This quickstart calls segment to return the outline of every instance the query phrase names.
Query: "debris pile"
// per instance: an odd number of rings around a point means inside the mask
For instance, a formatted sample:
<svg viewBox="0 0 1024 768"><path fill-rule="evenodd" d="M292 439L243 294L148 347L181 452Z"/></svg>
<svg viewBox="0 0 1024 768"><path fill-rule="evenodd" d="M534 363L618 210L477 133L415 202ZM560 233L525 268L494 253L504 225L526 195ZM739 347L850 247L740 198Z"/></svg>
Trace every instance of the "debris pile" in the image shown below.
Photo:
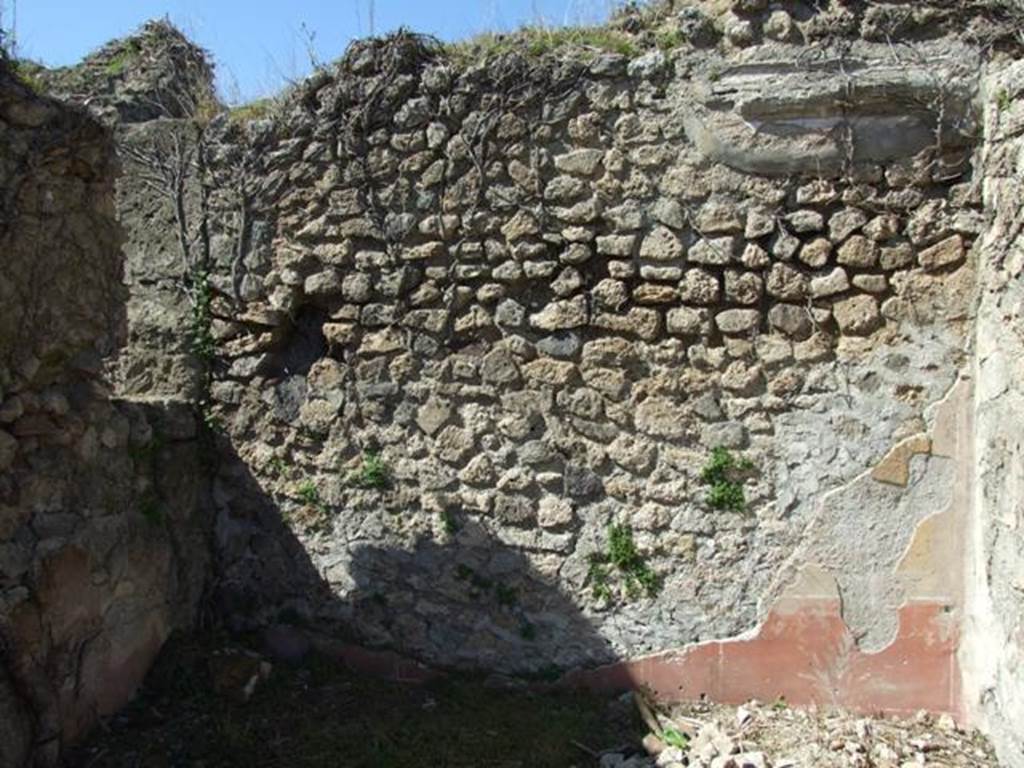
<svg viewBox="0 0 1024 768"><path fill-rule="evenodd" d="M769 704L752 701L738 708L704 703L681 706L668 712L659 712L644 694L629 694L616 704L623 707L627 700L634 702L650 732L643 740L642 752L619 748L599 754L600 768L681 768L685 766L704 768L911 768L998 767L998 763L990 746L980 734L962 729L949 715L936 717L923 712L904 720L858 716L841 711L805 710L790 708L783 699Z"/></svg>

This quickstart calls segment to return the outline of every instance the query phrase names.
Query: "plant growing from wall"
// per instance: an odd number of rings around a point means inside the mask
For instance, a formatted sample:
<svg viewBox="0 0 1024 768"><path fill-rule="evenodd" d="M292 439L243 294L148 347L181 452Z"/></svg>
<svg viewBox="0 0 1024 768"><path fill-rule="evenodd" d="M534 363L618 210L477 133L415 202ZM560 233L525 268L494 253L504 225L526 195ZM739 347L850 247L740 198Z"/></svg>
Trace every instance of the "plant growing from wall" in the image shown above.
<svg viewBox="0 0 1024 768"><path fill-rule="evenodd" d="M655 596L661 590L661 579L646 562L636 546L632 527L626 523L613 523L608 526L606 551L591 554L589 560L588 580L594 597L606 603L611 601L615 593L612 582L619 581L627 597L633 599L645 594L649 597Z"/></svg>
<svg viewBox="0 0 1024 768"><path fill-rule="evenodd" d="M159 498L155 492L150 491L141 499L139 507L140 512L143 517L150 525L159 526L164 520L164 515L161 503Z"/></svg>
<svg viewBox="0 0 1024 768"><path fill-rule="evenodd" d="M709 489L705 500L713 510L741 512L746 510L745 492L740 478L741 474L753 468L753 464L747 459L737 460L727 448L717 447L712 450L711 456L701 472L701 480Z"/></svg>
<svg viewBox="0 0 1024 768"><path fill-rule="evenodd" d="M455 512L452 510L447 508L440 511L440 516L445 532L450 535L454 535L460 531L462 527Z"/></svg>
<svg viewBox="0 0 1024 768"><path fill-rule="evenodd" d="M1003 112L1009 109L1012 104L1012 100L1007 89L1003 88L996 93L996 103L999 112Z"/></svg>
<svg viewBox="0 0 1024 768"><path fill-rule="evenodd" d="M389 485L390 473L387 466L379 453L372 451L364 451L360 466L352 478L352 483L358 487L366 489L384 489Z"/></svg>
<svg viewBox="0 0 1024 768"><path fill-rule="evenodd" d="M312 480L307 479L300 484L297 490L298 498L305 504L314 507L320 507L322 502L318 488Z"/></svg>
<svg viewBox="0 0 1024 768"><path fill-rule="evenodd" d="M312 479L305 479L295 487L295 495L301 503L299 507L283 513L284 518L291 524L299 526L308 531L324 531L328 529L330 520L327 503L323 500L320 490Z"/></svg>

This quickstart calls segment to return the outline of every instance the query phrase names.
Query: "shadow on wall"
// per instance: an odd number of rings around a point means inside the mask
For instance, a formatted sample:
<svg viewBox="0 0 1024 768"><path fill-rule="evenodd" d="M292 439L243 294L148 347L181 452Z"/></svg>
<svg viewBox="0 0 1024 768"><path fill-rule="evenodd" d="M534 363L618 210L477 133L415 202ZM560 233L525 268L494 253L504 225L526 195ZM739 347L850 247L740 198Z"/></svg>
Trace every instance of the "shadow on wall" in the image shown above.
<svg viewBox="0 0 1024 768"><path fill-rule="evenodd" d="M542 573L524 553L496 539L480 522L454 514L445 518L446 533L437 539L424 532L406 546L384 546L367 539L350 541L344 552L322 556L315 537L306 548L293 531L290 523L239 455L226 446L217 486L219 543L247 550L221 553L225 568L217 592L220 609L234 631L262 630L271 654L288 656L295 652L294 641L300 636L317 637L322 649L367 672L401 680L421 680L436 673L415 661L396 655L391 649L426 658L430 648L446 647L456 669L554 680L571 667L611 664L618 656L570 597L558 588L554 574ZM552 564L563 559L554 554Z"/></svg>
<svg viewBox="0 0 1024 768"><path fill-rule="evenodd" d="M327 552L326 537L311 537L308 551L239 455L230 452L221 471L219 536L248 549L246 558L232 552L225 562L236 562L220 586L221 609L237 630L261 630L269 653L287 658L302 654L312 643L356 669L393 680L421 683L439 672L393 651L429 659L431 649L445 648L456 669L553 681L563 686L607 693L643 687L663 700L694 700L704 696L726 703L783 698L795 705L842 706L857 711L911 714L921 709L961 714L956 648L958 642L957 617L942 600L911 600L900 608L897 638L878 653L860 650L842 616L842 603L835 579L821 567L807 566L756 629L736 637L703 642L628 659L620 657L573 600L523 552L497 540L477 521L453 519L445 536L433 538L426 533L405 547L373 545L368 538L351 541L345 553Z"/></svg>

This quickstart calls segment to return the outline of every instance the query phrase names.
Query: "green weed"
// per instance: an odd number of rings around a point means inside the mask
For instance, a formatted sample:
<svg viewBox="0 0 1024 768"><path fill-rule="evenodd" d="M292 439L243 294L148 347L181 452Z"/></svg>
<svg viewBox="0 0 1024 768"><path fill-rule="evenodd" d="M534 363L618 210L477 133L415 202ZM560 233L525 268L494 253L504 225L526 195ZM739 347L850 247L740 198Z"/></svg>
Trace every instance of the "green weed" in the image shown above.
<svg viewBox="0 0 1024 768"><path fill-rule="evenodd" d="M632 57L638 53L639 48L633 37L623 32L603 27L552 27L533 26L525 27L510 34L485 33L469 40L447 46L448 54L458 62L468 63L495 55L524 52L527 56L536 58L553 53L565 53L573 50L610 52Z"/></svg>
<svg viewBox="0 0 1024 768"><path fill-rule="evenodd" d="M457 533L461 530L461 525L457 517L453 511L449 509L443 509L440 513L442 524L446 533L453 535Z"/></svg>
<svg viewBox="0 0 1024 768"><path fill-rule="evenodd" d="M683 44L684 38L679 30L668 28L663 28L655 31L655 42L659 50L666 52L673 50Z"/></svg>
<svg viewBox="0 0 1024 768"><path fill-rule="evenodd" d="M238 123L245 123L268 117L272 114L275 106L275 101L271 98L262 98L249 103L230 108L228 114L230 119Z"/></svg>
<svg viewBox="0 0 1024 768"><path fill-rule="evenodd" d="M317 507L321 506L322 502L319 490L312 480L307 479L300 484L297 490L298 497L304 503L310 506Z"/></svg>
<svg viewBox="0 0 1024 768"><path fill-rule="evenodd" d="M363 453L361 465L353 479L353 483L358 487L370 489L382 489L388 486L390 478L390 473L380 454L375 452L369 451Z"/></svg>
<svg viewBox="0 0 1024 768"><path fill-rule="evenodd" d="M684 751L688 748L689 740L688 736L676 729L671 727L664 729L660 737L664 743L670 747L674 747Z"/></svg>
<svg viewBox="0 0 1024 768"><path fill-rule="evenodd" d="M197 269L192 276L192 284L190 294L192 309L189 331L190 344L191 352L208 364L215 357L216 345L212 332L212 290L209 280L209 276L206 270Z"/></svg>
<svg viewBox="0 0 1024 768"><path fill-rule="evenodd" d="M609 603L613 595L612 582L613 575L617 575L622 582L628 597L634 599L645 594L651 598L660 591L662 584L661 579L646 562L637 549L631 526L625 523L614 523L608 526L607 550L603 553L594 553L590 555L588 578L594 597Z"/></svg>
<svg viewBox="0 0 1024 768"><path fill-rule="evenodd" d="M1007 89L1003 87L996 95L996 102L999 112L1003 112L1009 109L1012 104L1012 100Z"/></svg>
<svg viewBox="0 0 1024 768"><path fill-rule="evenodd" d="M741 512L747 508L743 484L736 478L740 473L748 471L754 467L748 459L737 461L729 450L718 446L712 450L711 457L701 472L701 481L710 487L706 499L710 507L717 510Z"/></svg>
<svg viewBox="0 0 1024 768"><path fill-rule="evenodd" d="M48 89L47 84L43 76L46 70L44 66L36 62L26 59L16 59L10 61L10 69L17 80L35 94L42 95L46 93Z"/></svg>

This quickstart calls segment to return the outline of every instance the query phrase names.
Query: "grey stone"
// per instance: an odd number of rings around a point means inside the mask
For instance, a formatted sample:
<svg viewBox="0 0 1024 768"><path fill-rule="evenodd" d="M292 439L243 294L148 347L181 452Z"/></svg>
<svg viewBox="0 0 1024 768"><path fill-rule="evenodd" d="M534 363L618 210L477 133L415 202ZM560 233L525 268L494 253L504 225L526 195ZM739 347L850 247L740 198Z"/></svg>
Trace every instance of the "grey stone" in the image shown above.
<svg viewBox="0 0 1024 768"><path fill-rule="evenodd" d="M760 322L760 314L757 310L747 309L729 309L718 313L715 317L716 325L722 333L731 334L745 333L757 327Z"/></svg>
<svg viewBox="0 0 1024 768"><path fill-rule="evenodd" d="M604 157L604 151L596 149L577 149L555 157L554 164L557 169L566 173L585 177L594 174L601 164Z"/></svg>
<svg viewBox="0 0 1024 768"><path fill-rule="evenodd" d="M821 213L811 210L804 209L795 211L786 216L786 220L792 230L798 233L818 232L824 229L824 219Z"/></svg>
<svg viewBox="0 0 1024 768"><path fill-rule="evenodd" d="M679 259L684 255L684 248L682 243L674 232L666 227L659 225L654 228L642 241L639 252L641 258L659 261L669 261Z"/></svg>
<svg viewBox="0 0 1024 768"><path fill-rule="evenodd" d="M807 276L794 267L784 263L775 263L769 271L766 282L766 291L770 296L789 301L799 301L806 298L809 285L809 280Z"/></svg>
<svg viewBox="0 0 1024 768"><path fill-rule="evenodd" d="M915 254L913 248L907 243L903 243L895 246L881 248L879 260L879 266L885 270L893 270L902 268L910 265L914 262Z"/></svg>
<svg viewBox="0 0 1024 768"><path fill-rule="evenodd" d="M579 499L599 498L604 492L604 487L600 476L585 466L570 462L565 465L563 478L564 484L564 493L568 496Z"/></svg>
<svg viewBox="0 0 1024 768"><path fill-rule="evenodd" d="M701 239L691 247L687 255L689 261L699 264L710 265L722 265L730 263L733 259L736 239L730 236L711 239Z"/></svg>
<svg viewBox="0 0 1024 768"><path fill-rule="evenodd" d="M888 280L885 275L865 274L855 275L852 279L853 286L869 293L880 294L888 291Z"/></svg>
<svg viewBox="0 0 1024 768"><path fill-rule="evenodd" d="M488 382L499 384L517 382L521 376L514 360L505 350L495 349L484 356L481 362L480 373L484 380Z"/></svg>
<svg viewBox="0 0 1024 768"><path fill-rule="evenodd" d="M629 296L628 289L625 283L620 280L606 278L598 283L592 290L592 294L598 305L616 311L629 302Z"/></svg>
<svg viewBox="0 0 1024 768"><path fill-rule="evenodd" d="M727 270L725 274L725 297L727 301L745 305L757 304L760 300L763 293L763 282L761 276L755 273Z"/></svg>
<svg viewBox="0 0 1024 768"><path fill-rule="evenodd" d="M768 315L769 324L789 336L800 339L805 338L811 334L812 326L807 310L801 306L780 303L772 306Z"/></svg>
<svg viewBox="0 0 1024 768"><path fill-rule="evenodd" d="M531 326L543 330L559 330L576 328L587 324L589 315L586 298L582 296L571 299L551 302L541 311L530 315L529 321Z"/></svg>
<svg viewBox="0 0 1024 768"><path fill-rule="evenodd" d="M682 408L676 403L664 397L654 396L646 399L637 405L635 411L635 422L638 430L647 435L671 439L683 437L686 433L686 422L682 415Z"/></svg>
<svg viewBox="0 0 1024 768"><path fill-rule="evenodd" d="M583 278L579 271L572 267L567 267L560 272L558 276L551 284L551 288L556 295L563 297L569 296L574 293L583 286Z"/></svg>
<svg viewBox="0 0 1024 768"><path fill-rule="evenodd" d="M738 450L746 447L748 440L747 428L741 422L723 422L715 424L707 424L702 431L701 442L709 448L724 448Z"/></svg>
<svg viewBox="0 0 1024 768"><path fill-rule="evenodd" d="M834 295L847 290L850 286L850 282L846 272L843 268L836 266L829 273L812 278L810 282L810 293L813 298L821 298Z"/></svg>
<svg viewBox="0 0 1024 768"><path fill-rule="evenodd" d="M628 256L632 255L637 237L634 235L605 235L596 237L596 242L597 252L604 255L617 256Z"/></svg>
<svg viewBox="0 0 1024 768"><path fill-rule="evenodd" d="M707 270L699 268L687 270L679 286L680 296L684 302L703 305L712 305L718 302L720 294L720 287L717 275Z"/></svg>
<svg viewBox="0 0 1024 768"><path fill-rule="evenodd" d="M755 207L748 210L744 232L744 236L748 239L753 239L762 237L771 234L775 228L775 218L771 211L760 207Z"/></svg>
<svg viewBox="0 0 1024 768"><path fill-rule="evenodd" d="M430 399L417 410L416 423L425 434L433 436L451 418L452 410L449 403L435 399Z"/></svg>
<svg viewBox="0 0 1024 768"><path fill-rule="evenodd" d="M328 297L342 293L342 280L336 271L332 270L326 270L310 276L306 278L303 284L303 288L306 295L316 297Z"/></svg>
<svg viewBox="0 0 1024 768"><path fill-rule="evenodd" d="M687 223L687 217L681 205L675 200L668 198L658 198L653 205L651 209L651 215L653 219L673 229L680 230L686 227Z"/></svg>
<svg viewBox="0 0 1024 768"><path fill-rule="evenodd" d="M798 238L792 235L787 229L780 227L779 231L772 242L772 254L782 260L789 260L796 254L799 249L801 244Z"/></svg>
<svg viewBox="0 0 1024 768"><path fill-rule="evenodd" d="M574 332L560 332L539 339L536 344L537 352L557 358L570 358L575 356L581 348L581 340L579 334Z"/></svg>
<svg viewBox="0 0 1024 768"><path fill-rule="evenodd" d="M802 262L813 268L820 268L827 264L832 249L832 245L827 238L815 238L801 247L798 258Z"/></svg>
<svg viewBox="0 0 1024 768"><path fill-rule="evenodd" d="M867 222L867 215L862 211L855 208L846 208L832 215L829 220L829 235L832 241L840 242L856 232Z"/></svg>
<svg viewBox="0 0 1024 768"><path fill-rule="evenodd" d="M640 56L630 61L627 68L627 71L630 77L642 79L652 79L661 75L665 68L666 62L664 54L660 51L654 50Z"/></svg>
<svg viewBox="0 0 1024 768"><path fill-rule="evenodd" d="M878 247L873 241L859 235L855 235L845 242L839 249L837 253L837 262L842 265L860 268L869 268L876 265L878 258Z"/></svg>
<svg viewBox="0 0 1024 768"><path fill-rule="evenodd" d="M666 314L666 328L669 333L679 335L698 335L707 332L709 328L708 315L707 311L686 307L672 308Z"/></svg>

